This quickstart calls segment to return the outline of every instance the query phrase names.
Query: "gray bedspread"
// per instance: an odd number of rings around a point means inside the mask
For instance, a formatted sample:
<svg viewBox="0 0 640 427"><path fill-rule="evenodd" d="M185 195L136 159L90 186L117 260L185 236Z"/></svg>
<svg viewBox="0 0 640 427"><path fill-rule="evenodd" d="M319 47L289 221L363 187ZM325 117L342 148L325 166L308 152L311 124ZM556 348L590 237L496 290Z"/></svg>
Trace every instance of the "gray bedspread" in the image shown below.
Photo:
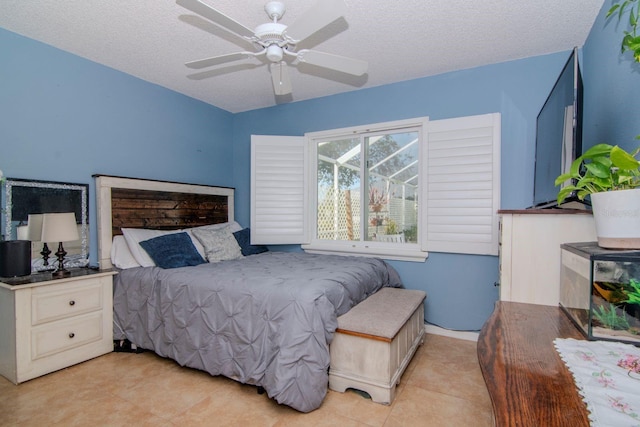
<svg viewBox="0 0 640 427"><path fill-rule="evenodd" d="M312 411L321 405L328 388L329 347L337 324L337 317L384 286L402 287L400 280L394 269L380 259L278 252L267 252L231 261L174 269L136 268L119 271L114 283L114 339L127 339L137 346L175 360L181 365L203 370L213 375L223 375L244 383L262 386L272 399L303 412Z"/></svg>

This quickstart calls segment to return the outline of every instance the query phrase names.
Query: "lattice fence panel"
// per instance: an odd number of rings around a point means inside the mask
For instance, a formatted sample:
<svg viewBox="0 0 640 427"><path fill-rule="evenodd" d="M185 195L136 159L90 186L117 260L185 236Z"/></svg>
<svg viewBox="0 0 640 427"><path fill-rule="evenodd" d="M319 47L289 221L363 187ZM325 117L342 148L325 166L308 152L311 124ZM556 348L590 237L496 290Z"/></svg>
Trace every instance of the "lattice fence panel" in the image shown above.
<svg viewBox="0 0 640 427"><path fill-rule="evenodd" d="M318 211L317 230L318 238L324 240L360 240L360 200L359 191L341 190L335 190L330 187L319 187L318 192Z"/></svg>
<svg viewBox="0 0 640 427"><path fill-rule="evenodd" d="M396 223L399 233L417 224L417 206L415 201L411 200L403 200L399 198L392 198L389 203L391 212L386 215Z"/></svg>
<svg viewBox="0 0 640 427"><path fill-rule="evenodd" d="M322 240L360 240L360 207L361 203L359 190L335 190L330 187L319 187L318 219L317 226L318 238ZM377 215L386 220L378 228L369 224L368 229L369 235L378 234L386 234L386 225L389 219L393 220L397 227L397 231L390 234L397 234L417 225L417 207L415 201L392 198L389 202L388 209L384 209ZM369 217L373 219L376 215L374 212L369 212Z"/></svg>

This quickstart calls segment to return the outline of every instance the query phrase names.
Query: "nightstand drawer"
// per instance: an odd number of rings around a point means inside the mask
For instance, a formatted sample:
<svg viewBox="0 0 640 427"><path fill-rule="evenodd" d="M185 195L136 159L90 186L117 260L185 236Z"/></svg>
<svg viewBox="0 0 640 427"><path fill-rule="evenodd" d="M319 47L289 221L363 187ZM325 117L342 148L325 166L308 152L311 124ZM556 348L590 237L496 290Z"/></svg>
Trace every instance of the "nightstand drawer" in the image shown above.
<svg viewBox="0 0 640 427"><path fill-rule="evenodd" d="M103 309L103 299L102 282L99 278L95 278L71 285L67 284L60 286L54 285L34 291L31 298L32 310L31 322L33 326L45 323Z"/></svg>
<svg viewBox="0 0 640 427"><path fill-rule="evenodd" d="M34 328L31 333L31 359L34 360L45 357L93 342L103 339L103 317L102 312L97 312L86 315L66 320L50 323Z"/></svg>

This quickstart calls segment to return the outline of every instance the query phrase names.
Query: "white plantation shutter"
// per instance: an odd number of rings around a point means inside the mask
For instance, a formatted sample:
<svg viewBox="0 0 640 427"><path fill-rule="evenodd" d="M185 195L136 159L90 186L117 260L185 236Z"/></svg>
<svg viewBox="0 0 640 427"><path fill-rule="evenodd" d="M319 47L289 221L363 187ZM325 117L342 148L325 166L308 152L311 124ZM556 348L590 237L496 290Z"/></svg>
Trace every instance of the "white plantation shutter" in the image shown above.
<svg viewBox="0 0 640 427"><path fill-rule="evenodd" d="M426 209L423 209L423 241L427 246L422 248L427 251L477 254L498 255L498 211L500 200L500 113L432 121L428 122L426 135L427 161L423 163L423 176L427 185L422 187L423 200L426 200Z"/></svg>
<svg viewBox="0 0 640 427"><path fill-rule="evenodd" d="M304 137L251 135L251 240L253 244L299 244L308 242L307 210L308 206L307 176L309 168Z"/></svg>

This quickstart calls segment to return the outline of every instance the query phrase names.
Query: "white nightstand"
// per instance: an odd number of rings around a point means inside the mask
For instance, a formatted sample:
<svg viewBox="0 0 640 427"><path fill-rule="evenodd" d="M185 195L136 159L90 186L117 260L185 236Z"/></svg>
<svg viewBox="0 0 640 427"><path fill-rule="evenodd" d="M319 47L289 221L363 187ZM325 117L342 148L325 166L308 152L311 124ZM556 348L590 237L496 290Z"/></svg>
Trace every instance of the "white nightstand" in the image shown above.
<svg viewBox="0 0 640 427"><path fill-rule="evenodd" d="M86 269L76 269L68 278L52 279L50 273L36 274L23 278L1 279L0 286L0 374L16 384L81 362L113 351L112 318L112 276L117 272Z"/></svg>

